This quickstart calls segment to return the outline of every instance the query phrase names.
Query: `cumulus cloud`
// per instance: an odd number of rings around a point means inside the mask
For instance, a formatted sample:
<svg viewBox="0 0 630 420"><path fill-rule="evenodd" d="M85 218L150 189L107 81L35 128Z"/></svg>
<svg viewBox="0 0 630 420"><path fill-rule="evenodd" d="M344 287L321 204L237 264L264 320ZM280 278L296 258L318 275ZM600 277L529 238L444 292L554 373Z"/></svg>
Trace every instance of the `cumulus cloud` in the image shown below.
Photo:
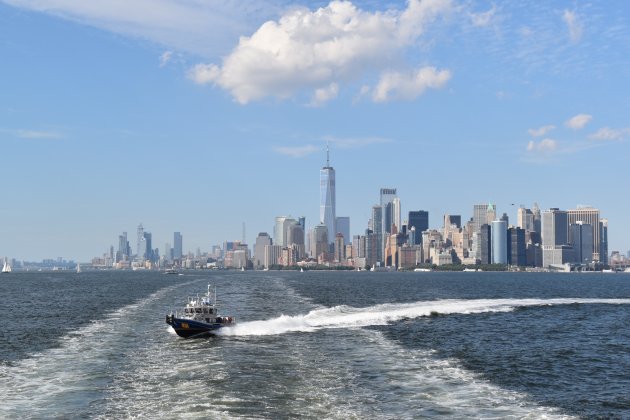
<svg viewBox="0 0 630 420"><path fill-rule="evenodd" d="M275 147L273 150L277 153L295 158L300 158L306 156L315 152L319 151L321 149L311 145L304 145L306 146L288 147Z"/></svg>
<svg viewBox="0 0 630 420"><path fill-rule="evenodd" d="M589 137L590 139L595 140L603 141L610 140L622 140L625 138L630 136L630 128L614 129L607 127L603 127Z"/></svg>
<svg viewBox="0 0 630 420"><path fill-rule="evenodd" d="M572 42L575 43L579 42L582 36L583 32L583 25L576 12L565 9L563 14L562 19L567 26L569 32L569 36Z"/></svg>
<svg viewBox="0 0 630 420"><path fill-rule="evenodd" d="M565 125L570 128L574 130L578 130L583 128L592 120L592 116L588 114L578 114L565 122Z"/></svg>
<svg viewBox="0 0 630 420"><path fill-rule="evenodd" d="M241 37L239 43L220 65L212 64L198 64L190 70L190 78L198 83L212 83L230 92L237 102L243 104L269 96L287 98L301 91L312 91L313 103L320 103L337 96L340 83L354 81L374 73L383 73L378 87L374 89L374 100L388 100L395 97L409 99L418 96L426 89L441 87L451 76L447 70L439 71L432 67L426 67L404 74L401 65L403 52L417 41L429 24L452 9L451 0L409 0L407 8L402 11L371 12L363 11L348 1L334 1L314 11L304 8L295 8L282 15L279 20L266 22L249 37ZM398 68L387 68L388 63L399 63ZM404 93L399 90L404 87L412 88L412 92Z"/></svg>
<svg viewBox="0 0 630 420"><path fill-rule="evenodd" d="M528 143L527 147L527 151L531 153L549 153L553 152L557 150L557 141L549 138L547 138L537 142L531 139Z"/></svg>
<svg viewBox="0 0 630 420"><path fill-rule="evenodd" d="M539 128L533 128L528 130L528 133L533 137L539 137L543 136L553 129L555 129L555 125L546 125Z"/></svg>

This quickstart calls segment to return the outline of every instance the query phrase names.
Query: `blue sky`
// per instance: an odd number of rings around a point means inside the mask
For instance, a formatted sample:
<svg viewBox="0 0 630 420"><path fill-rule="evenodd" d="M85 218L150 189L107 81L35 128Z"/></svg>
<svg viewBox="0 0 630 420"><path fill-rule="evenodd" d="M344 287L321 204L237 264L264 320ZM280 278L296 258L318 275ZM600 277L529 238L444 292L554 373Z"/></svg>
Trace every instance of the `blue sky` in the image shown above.
<svg viewBox="0 0 630 420"><path fill-rule="evenodd" d="M593 204L610 223L610 250L630 250L630 235L627 169L630 159L630 3L623 1L458 1L452 0L327 2L176 0L135 1L0 0L0 170L3 198L0 202L0 255L31 260L60 256L85 261L108 250L123 230L132 238L141 221L160 250L176 230L183 233L185 250L208 249L214 244L241 238L243 221L251 244L259 231L271 232L275 215L305 216L309 227L318 222L319 170L324 163L326 142L331 146L331 162L337 172L337 214L350 216L353 235L364 230L380 187L397 187L404 211L429 210L431 227L439 227L444 213L471 217L473 203L492 201L515 222L517 205L572 208L579 204Z"/></svg>

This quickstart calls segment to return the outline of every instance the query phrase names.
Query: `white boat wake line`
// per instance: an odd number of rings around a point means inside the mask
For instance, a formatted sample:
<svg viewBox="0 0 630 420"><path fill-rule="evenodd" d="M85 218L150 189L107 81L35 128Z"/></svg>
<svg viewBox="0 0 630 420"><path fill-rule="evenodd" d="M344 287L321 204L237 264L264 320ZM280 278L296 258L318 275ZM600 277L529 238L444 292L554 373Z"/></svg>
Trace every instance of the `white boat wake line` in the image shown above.
<svg viewBox="0 0 630 420"><path fill-rule="evenodd" d="M577 304L600 304L623 305L630 304L630 299L556 298L558 299L479 299L465 300L455 299L401 303L384 304L363 308L356 308L343 305L330 308L312 310L309 314L292 316L282 315L273 319L239 323L235 326L223 328L217 333L221 335L246 336L276 335L292 332L310 332L325 328L350 328L383 325L404 319L411 319L439 314L445 315L452 314L471 314L493 312L509 312L519 307L543 306Z"/></svg>

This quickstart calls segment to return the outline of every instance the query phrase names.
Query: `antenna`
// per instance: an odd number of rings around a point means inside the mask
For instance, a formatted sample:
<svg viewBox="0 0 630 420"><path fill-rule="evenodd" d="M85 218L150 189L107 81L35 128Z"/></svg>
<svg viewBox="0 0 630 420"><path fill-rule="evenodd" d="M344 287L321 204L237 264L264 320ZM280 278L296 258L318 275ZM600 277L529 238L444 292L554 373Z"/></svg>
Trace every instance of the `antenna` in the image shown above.
<svg viewBox="0 0 630 420"><path fill-rule="evenodd" d="M329 160L329 143L327 140L327 150L326 148L327 154L327 162L326 167L330 167Z"/></svg>

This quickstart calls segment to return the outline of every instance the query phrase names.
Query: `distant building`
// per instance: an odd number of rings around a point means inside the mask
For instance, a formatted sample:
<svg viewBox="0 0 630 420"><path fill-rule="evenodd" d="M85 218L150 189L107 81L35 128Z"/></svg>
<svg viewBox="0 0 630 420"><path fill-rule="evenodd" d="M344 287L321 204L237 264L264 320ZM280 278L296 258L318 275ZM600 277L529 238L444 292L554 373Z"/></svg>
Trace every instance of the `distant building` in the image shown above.
<svg viewBox="0 0 630 420"><path fill-rule="evenodd" d="M383 252L384 248L383 237L384 234L383 229L383 207L379 205L374 205L372 209L371 228L373 237L377 244L372 251L373 251L373 256L371 252L367 259L371 261L372 256L375 258L372 264L383 261Z"/></svg>
<svg viewBox="0 0 630 420"><path fill-rule="evenodd" d="M601 241L600 218L600 213L598 209L588 206L584 206L576 209L568 210L567 212L568 225L576 224L578 222L590 225L592 230L593 244L594 243L592 260L597 261L601 261L600 255ZM569 233L568 243L573 243L571 230Z"/></svg>
<svg viewBox="0 0 630 420"><path fill-rule="evenodd" d="M336 227L337 233L341 233L344 238L344 245L347 245L351 237L350 234L350 218L346 216L340 216L336 218Z"/></svg>
<svg viewBox="0 0 630 420"><path fill-rule="evenodd" d="M492 244L491 242L492 255L491 258L493 264L507 264L507 223L502 220L496 220L491 223Z"/></svg>
<svg viewBox="0 0 630 420"><path fill-rule="evenodd" d="M319 224L313 228L313 233L311 237L311 252L313 257L319 260L322 255L323 260L327 261L329 257L329 248L328 231L328 227L323 224Z"/></svg>
<svg viewBox="0 0 630 420"><path fill-rule="evenodd" d="M542 213L542 234L543 256L543 267L548 267L551 265L561 265L573 261L574 257L572 248L569 244L568 231L568 221L567 212L557 208L553 208Z"/></svg>
<svg viewBox="0 0 630 420"><path fill-rule="evenodd" d="M525 231L526 230L518 227L512 227L508 229L508 236L507 240L508 248L508 264L521 267L527 265L527 251L525 238L526 236Z"/></svg>
<svg viewBox="0 0 630 420"><path fill-rule="evenodd" d="M478 258L481 264L489 264L493 261L491 260L492 254L492 245L491 226L487 224L482 224L479 229L479 237L478 254L477 258Z"/></svg>
<svg viewBox="0 0 630 420"><path fill-rule="evenodd" d="M334 261L340 263L344 262L346 257L345 254L345 244L344 246L345 241L342 233L337 233L335 238L334 245Z"/></svg>
<svg viewBox="0 0 630 420"><path fill-rule="evenodd" d="M330 241L334 239L337 232L335 224L336 222L336 201L335 170L330 164L328 146L327 149L327 157L326 166L320 170L320 223L326 226L327 230L327 236Z"/></svg>
<svg viewBox="0 0 630 420"><path fill-rule="evenodd" d="M414 244L419 246L422 242L422 232L423 232L429 229L429 213L426 211L421 210L417 211L409 211L408 221L407 225L409 230L413 227L415 228L415 237Z"/></svg>
<svg viewBox="0 0 630 420"><path fill-rule="evenodd" d="M255 269L259 269L265 267L265 247L272 245L272 240L268 233L264 232L260 232L257 237L255 242L254 249L254 259L253 264Z"/></svg>
<svg viewBox="0 0 630 420"><path fill-rule="evenodd" d="M573 248L574 252L574 262L582 264L588 264L593 261L594 247L594 239L593 234L594 230L592 226L581 221L576 221L578 222L569 225L569 234L571 242L570 244Z"/></svg>
<svg viewBox="0 0 630 420"><path fill-rule="evenodd" d="M183 253L183 240L182 236L180 232L174 232L173 237L173 259L181 260Z"/></svg>

